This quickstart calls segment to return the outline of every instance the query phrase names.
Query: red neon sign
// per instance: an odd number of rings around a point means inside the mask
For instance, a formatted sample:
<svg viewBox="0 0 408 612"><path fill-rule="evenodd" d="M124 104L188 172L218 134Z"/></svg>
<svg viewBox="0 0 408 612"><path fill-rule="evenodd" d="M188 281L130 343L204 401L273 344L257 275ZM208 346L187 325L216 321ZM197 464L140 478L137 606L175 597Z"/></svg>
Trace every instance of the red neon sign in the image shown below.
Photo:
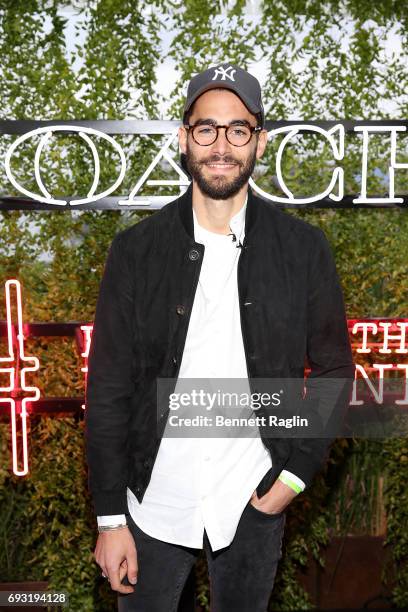
<svg viewBox="0 0 408 612"><path fill-rule="evenodd" d="M361 334L361 346L356 348L357 353L371 353L373 349L377 349L380 354L391 354L392 350L398 354L407 354L408 350L406 342L408 323L408 319L394 319L385 321L380 319L368 319L364 320L349 320L349 329L354 337ZM373 335L376 338L372 339Z"/></svg>
<svg viewBox="0 0 408 612"><path fill-rule="evenodd" d="M81 325L80 329L82 333L82 340L83 350L80 356L84 358L85 366L81 367L81 371L85 373L85 389L86 387L88 368L88 359L91 341L93 325ZM85 404L82 404L82 409L85 409Z"/></svg>
<svg viewBox="0 0 408 612"><path fill-rule="evenodd" d="M0 386L0 392L9 393L8 397L0 398L0 403L8 404L10 408L11 418L12 444L12 456L13 472L18 476L25 476L28 472L27 418L29 411L29 405L40 398L40 390L36 387L26 385L26 373L37 371L39 367L39 361L37 357L29 357L25 355L22 311L21 286L18 280L6 280L5 288L6 302L6 317L8 353L7 357L0 357L0 364L5 363L8 367L0 367L0 374L5 374L9 382L4 386ZM19 466L18 451L18 428L21 424L22 456L22 467Z"/></svg>
<svg viewBox="0 0 408 612"><path fill-rule="evenodd" d="M73 323L23 324L21 286L18 280L12 279L5 282L6 312L6 319L0 332L7 340L7 353L5 357L0 357L0 385L0 407L3 403L10 409L12 438L12 461L14 475L25 476L28 472L27 418L43 404L48 403L48 409L59 406L62 398L40 398L40 389L26 384L26 373L38 371L39 367L39 358L25 356L24 342L28 336L57 335L76 335L78 355L84 360L81 369L84 373L86 386L88 367L88 359L91 343L93 324ZM356 378L350 405L357 406L365 403L366 393L358 397L358 379L362 380L371 398L378 404L384 404L384 394L393 399L394 403L402 408L408 407L408 363L400 363L401 356L408 354L408 319L373 319L348 319L348 325L352 347L356 358ZM401 381L401 391L394 392L385 391L385 380L396 377ZM70 410L85 409L85 405L82 398L63 398L72 404ZM37 329L42 325L46 326L47 330ZM38 402L35 407L32 402Z"/></svg>
<svg viewBox="0 0 408 612"><path fill-rule="evenodd" d="M353 350L362 357L378 360L381 356L387 356L390 361L393 353L396 357L395 362L367 363L363 365L356 362L356 382L358 378L363 379L372 397L377 404L384 404L384 382L387 377L384 373L396 375L402 373L403 389L403 397L394 400L395 405L408 406L408 363L399 363L400 355L408 354L407 340L408 318L382 320L373 318L362 320L354 319L348 320L348 324ZM362 405L363 401L357 398L357 386L355 382L350 405ZM371 373L378 381L377 389L367 372Z"/></svg>

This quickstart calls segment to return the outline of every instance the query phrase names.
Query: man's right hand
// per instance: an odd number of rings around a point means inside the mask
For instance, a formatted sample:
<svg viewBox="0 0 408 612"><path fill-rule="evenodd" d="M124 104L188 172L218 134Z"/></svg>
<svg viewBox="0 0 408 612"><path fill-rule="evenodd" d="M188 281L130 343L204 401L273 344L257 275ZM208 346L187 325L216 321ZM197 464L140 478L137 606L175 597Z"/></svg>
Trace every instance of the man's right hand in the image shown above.
<svg viewBox="0 0 408 612"><path fill-rule="evenodd" d="M138 574L137 553L134 539L128 527L120 529L113 529L99 533L94 554L95 559L105 575L109 579L112 590L126 594L134 591L133 587L121 584L122 579L127 575L129 582L134 584Z"/></svg>

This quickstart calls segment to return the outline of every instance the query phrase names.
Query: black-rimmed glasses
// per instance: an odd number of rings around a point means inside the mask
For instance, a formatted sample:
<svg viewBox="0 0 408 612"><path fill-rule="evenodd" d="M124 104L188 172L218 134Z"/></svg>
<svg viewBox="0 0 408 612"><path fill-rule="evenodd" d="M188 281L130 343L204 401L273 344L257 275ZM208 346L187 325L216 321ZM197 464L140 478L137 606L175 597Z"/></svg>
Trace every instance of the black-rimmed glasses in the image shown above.
<svg viewBox="0 0 408 612"><path fill-rule="evenodd" d="M259 126L254 127L245 125L223 125L201 124L194 125L183 125L187 130L191 130L192 136L194 141L201 146L208 146L212 144L217 140L220 127L226 130L225 134L227 140L231 145L239 147L248 144L254 132L259 132L262 128Z"/></svg>

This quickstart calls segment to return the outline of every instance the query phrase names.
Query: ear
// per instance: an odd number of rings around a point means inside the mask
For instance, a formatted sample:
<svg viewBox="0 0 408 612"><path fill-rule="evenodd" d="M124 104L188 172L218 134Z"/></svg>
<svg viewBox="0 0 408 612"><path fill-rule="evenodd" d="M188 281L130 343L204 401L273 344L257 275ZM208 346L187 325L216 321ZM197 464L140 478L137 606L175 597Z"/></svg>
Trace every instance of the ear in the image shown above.
<svg viewBox="0 0 408 612"><path fill-rule="evenodd" d="M268 132L266 129L262 129L259 133L257 147L256 156L258 160L263 154L265 150L267 144L268 136Z"/></svg>
<svg viewBox="0 0 408 612"><path fill-rule="evenodd" d="M178 132L179 147L181 152L181 153L186 154L187 146L187 130L183 127L185 126L180 126Z"/></svg>

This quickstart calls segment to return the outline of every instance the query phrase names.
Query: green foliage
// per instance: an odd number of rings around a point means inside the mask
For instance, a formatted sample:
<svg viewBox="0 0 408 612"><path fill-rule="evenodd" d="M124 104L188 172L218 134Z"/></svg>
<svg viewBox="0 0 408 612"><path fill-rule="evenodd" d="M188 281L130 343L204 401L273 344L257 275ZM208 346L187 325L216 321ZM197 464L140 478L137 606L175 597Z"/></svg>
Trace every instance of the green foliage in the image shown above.
<svg viewBox="0 0 408 612"><path fill-rule="evenodd" d="M260 60L267 70L263 101L270 119L362 119L399 118L407 115L407 3L391 0L375 3L370 0L264 0L260 15L247 15L244 1L222 2L215 0L138 0L97 0L65 4L78 14L74 31L66 28L71 18L56 0L4 0L0 2L0 118L5 119L148 119L159 117L159 97L154 84L165 53L172 59L180 75L166 96L172 103L167 118L180 118L186 82L196 71L226 60L257 70ZM70 590L72 610L115 610L115 598L92 558L96 538L95 523L86 482L82 419L31 419L30 444L31 473L27 479L12 476L10 461L10 427L8 421L0 423L0 574L4 580L49 580L51 588ZM393 589L395 605L408 604L407 497L404 486L407 472L407 438L388 440L372 462L373 446L341 440L332 447L328 468L318 476L310 489L295 500L288 509L283 555L270 605L271 610L311 609L312 604L296 579L297 571L306 565L309 554L321 562L320 552L333 532L372 528L372 522L347 524L344 519L352 507L355 516L368 503L375 523L378 475L384 478L383 501L387 516L387 541L392 547L397 577ZM25 321L91 321L107 250L116 232L140 219L143 213L57 210L52 212L2 212L0 218L0 287L9 276L23 281ZM323 228L331 243L342 282L349 317L406 316L408 299L406 275L408 218L403 210L292 210L288 212ZM71 195L88 193L92 178L92 158L86 146L71 136L61 135L43 150L43 181L52 194ZM83 375L73 342L64 339L29 339L27 354L39 354L41 374L31 380L48 396L83 395ZM323 191L331 172L331 152L314 136L294 141L286 150L282 165L286 185L299 197ZM117 137L127 156L128 170L120 192L127 195L157 150L157 137L131 138ZM374 138L370 144L369 194L383 193L388 163L388 143ZM349 136L344 164L346 193L358 193L361 170L361 139ZM278 140L270 143L255 179L260 186L281 196L274 171ZM12 168L28 188L36 189L31 162L38 141L23 146ZM119 162L113 151L96 143L101 159L101 189L115 181ZM199 601L208 610L209 591L205 560L201 558L197 566ZM400 36L403 49L387 55L385 47L389 35ZM396 193L405 193L406 172L398 172ZM0 175L0 193L14 194L4 174ZM14 137L0 138L1 158ZM399 161L407 161L401 140ZM0 298L0 319L4 318L4 300ZM166 50L160 46L160 34L166 39ZM155 176L166 176L166 168L160 168Z"/></svg>
<svg viewBox="0 0 408 612"><path fill-rule="evenodd" d="M108 592L93 558L95 539L95 523L86 489L86 470L83 459L84 451L83 422L73 418L57 419L32 418L30 436L30 472L28 478L20 478L11 473L11 465L3 463L0 467L0 567L3 580L12 581L47 580L52 591L66 590L69 594L70 610L105 611L113 604L112 594ZM8 457L11 444L8 424L0 424L2 457Z"/></svg>
<svg viewBox="0 0 408 612"><path fill-rule="evenodd" d="M393 586L393 599L397 606L406 607L408 588L408 536L406 527L408 523L408 495L404 484L407 480L408 472L408 434L406 423L402 421L400 426L405 426L406 437L388 440L383 449L383 454L385 459L386 475L385 505L387 513L387 544L392 545L395 577Z"/></svg>

